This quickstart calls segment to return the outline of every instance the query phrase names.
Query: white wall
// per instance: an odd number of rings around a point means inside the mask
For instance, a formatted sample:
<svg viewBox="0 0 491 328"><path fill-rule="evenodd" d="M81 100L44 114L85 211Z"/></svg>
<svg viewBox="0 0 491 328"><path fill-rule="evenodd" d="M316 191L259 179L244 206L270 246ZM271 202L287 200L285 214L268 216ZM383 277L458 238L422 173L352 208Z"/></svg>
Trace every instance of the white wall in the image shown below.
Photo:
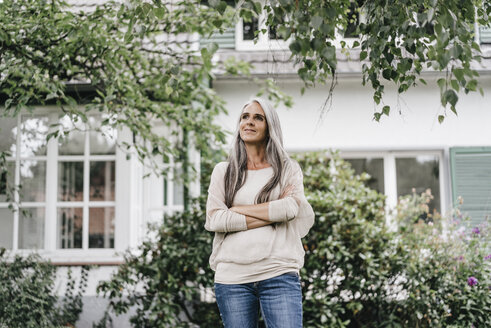
<svg viewBox="0 0 491 328"><path fill-rule="evenodd" d="M435 83L437 76L426 76L428 86L417 87L402 95L398 101L396 88L386 86L385 104L392 106L390 117L383 116L380 122L373 121L373 114L375 107L370 86L361 86L361 77L339 77L333 96L332 107L325 115L323 121L319 122L320 114L319 110L327 97L328 90L327 86L307 90L303 96L300 95L301 82L292 80L278 82L282 90L294 98L294 105L292 109L278 108L285 139L285 147L290 150L311 149L378 150L431 149L441 149L453 146L483 146L491 144L491 75L481 77L481 84L485 91L484 98L478 93L462 94L457 105L458 117L447 108L447 116L443 124L438 123L437 116L445 111L440 104L439 91ZM229 115L218 118L218 122L233 132L242 105L256 92L257 88L252 83L230 80L220 80L213 83L213 89L226 100Z"/></svg>

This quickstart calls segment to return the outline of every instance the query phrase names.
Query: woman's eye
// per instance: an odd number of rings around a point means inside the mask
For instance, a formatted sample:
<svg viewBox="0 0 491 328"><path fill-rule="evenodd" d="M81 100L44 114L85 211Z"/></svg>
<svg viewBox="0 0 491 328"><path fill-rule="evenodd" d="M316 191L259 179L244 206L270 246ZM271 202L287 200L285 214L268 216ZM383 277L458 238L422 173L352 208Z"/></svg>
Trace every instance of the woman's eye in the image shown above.
<svg viewBox="0 0 491 328"><path fill-rule="evenodd" d="M245 120L249 117L247 116L249 115L246 114L242 115L241 119L244 120Z"/></svg>
<svg viewBox="0 0 491 328"><path fill-rule="evenodd" d="M263 121L263 118L260 116L256 116L255 119L259 121Z"/></svg>

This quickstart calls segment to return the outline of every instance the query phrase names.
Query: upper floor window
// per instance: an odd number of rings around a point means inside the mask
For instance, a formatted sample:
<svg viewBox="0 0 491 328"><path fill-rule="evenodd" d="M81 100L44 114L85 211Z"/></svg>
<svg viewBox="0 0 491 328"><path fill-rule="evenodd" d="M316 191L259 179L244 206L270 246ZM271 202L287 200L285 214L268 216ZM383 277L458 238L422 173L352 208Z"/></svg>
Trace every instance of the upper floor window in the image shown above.
<svg viewBox="0 0 491 328"><path fill-rule="evenodd" d="M277 32L275 28L269 28L266 24L266 16L264 12L258 17L254 17L249 21L245 21L241 18L237 24L235 37L236 43L236 50L288 50L289 42L283 39ZM266 31L266 33L262 32Z"/></svg>

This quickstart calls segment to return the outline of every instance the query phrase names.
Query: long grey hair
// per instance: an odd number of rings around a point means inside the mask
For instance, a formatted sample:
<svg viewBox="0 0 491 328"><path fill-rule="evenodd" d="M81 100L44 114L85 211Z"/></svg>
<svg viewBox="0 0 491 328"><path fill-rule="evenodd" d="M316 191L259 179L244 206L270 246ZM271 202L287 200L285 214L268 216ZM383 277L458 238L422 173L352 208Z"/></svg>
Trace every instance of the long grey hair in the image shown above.
<svg viewBox="0 0 491 328"><path fill-rule="evenodd" d="M266 184L256 197L255 202L257 204L263 203L269 201L272 190L280 183L285 173L285 170L290 163L289 156L283 147L283 136L278 115L276 111L269 102L262 98L254 97L242 107L242 109L234 136L234 141L228 159L229 163L225 175L225 203L227 207L231 207L235 196L237 192L245 183L247 176L247 156L245 144L240 135L240 121L244 108L255 102L261 106L265 114L267 126L266 149L266 160L272 167L274 172L273 176Z"/></svg>

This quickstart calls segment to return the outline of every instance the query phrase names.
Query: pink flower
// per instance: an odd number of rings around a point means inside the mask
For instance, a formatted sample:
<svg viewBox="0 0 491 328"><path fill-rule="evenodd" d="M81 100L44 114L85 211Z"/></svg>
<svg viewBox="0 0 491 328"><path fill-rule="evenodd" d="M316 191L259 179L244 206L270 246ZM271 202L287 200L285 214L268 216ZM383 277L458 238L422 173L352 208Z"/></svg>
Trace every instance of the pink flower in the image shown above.
<svg viewBox="0 0 491 328"><path fill-rule="evenodd" d="M467 282L469 286L473 286L478 284L478 280L474 277L472 276L468 278L467 281Z"/></svg>
<svg viewBox="0 0 491 328"><path fill-rule="evenodd" d="M480 232L479 228L478 227L474 227L472 230L473 233L475 234L479 234Z"/></svg>
<svg viewBox="0 0 491 328"><path fill-rule="evenodd" d="M488 255L484 257L484 260L491 260L491 254L488 254Z"/></svg>

